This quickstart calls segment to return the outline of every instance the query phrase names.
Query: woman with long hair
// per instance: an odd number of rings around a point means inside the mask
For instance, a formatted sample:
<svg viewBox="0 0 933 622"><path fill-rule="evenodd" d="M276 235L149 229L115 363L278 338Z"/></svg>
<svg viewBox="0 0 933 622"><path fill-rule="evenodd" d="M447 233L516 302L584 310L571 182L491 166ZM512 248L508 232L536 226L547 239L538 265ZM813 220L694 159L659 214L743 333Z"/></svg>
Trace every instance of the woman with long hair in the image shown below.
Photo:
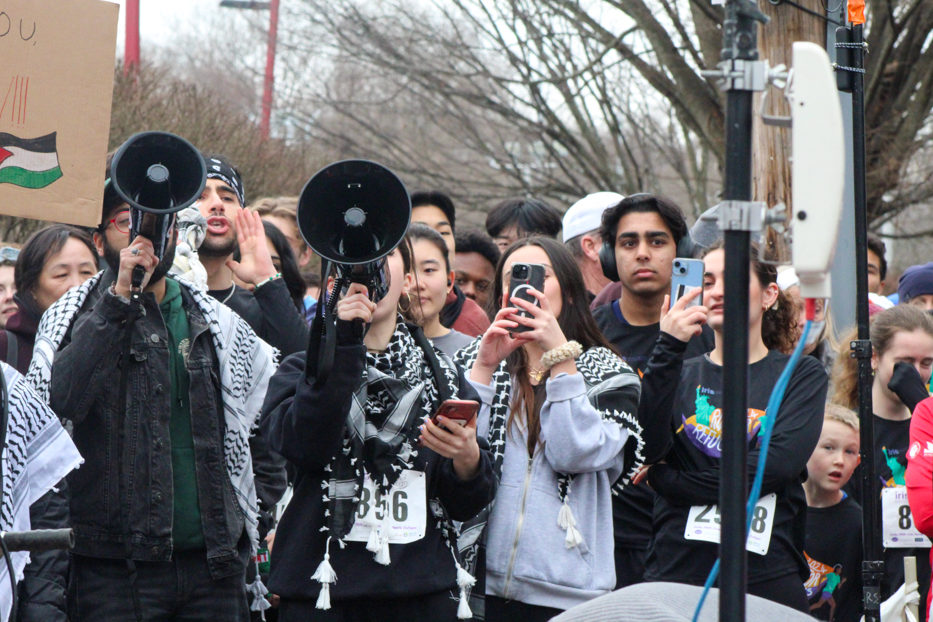
<svg viewBox="0 0 933 622"><path fill-rule="evenodd" d="M639 415L645 430L647 462L654 464L639 475L658 493L653 520L653 538L647 554L645 580L703 585L718 556L718 523L713 521L719 499L723 393L730 388L723 385L724 285L725 251L716 245L704 257L703 307L685 307L700 294L699 289L662 310L661 337L643 378L643 407ZM748 592L805 612L809 609L803 584L810 574L803 552L805 530L806 500L801 483L810 456L819 439L828 380L818 360L803 356L792 376L774 426L760 500L748 556ZM765 421L765 408L778 378L788 363L790 350L797 339L797 309L776 284L776 272L754 243L751 249L748 340L748 402L749 478L753 478ZM708 354L683 362L682 357L690 338L698 334L704 320L714 332L715 348Z"/></svg>
<svg viewBox="0 0 933 622"><path fill-rule="evenodd" d="M436 347L449 356L453 356L458 350L473 341L472 337L446 327L440 322L440 314L453 287L454 275L450 265L448 247L442 236L435 230L421 223L413 223L408 232L408 236L412 243L414 283L409 297L406 317L421 326L424 333Z"/></svg>
<svg viewBox="0 0 933 622"><path fill-rule="evenodd" d="M282 231L274 223L264 220L262 222L267 243L274 267L277 273L281 274L282 278L286 285L293 302L300 313L305 313L304 300L307 288L301 273L292 247Z"/></svg>
<svg viewBox="0 0 933 622"><path fill-rule="evenodd" d="M494 322L483 336L457 354L482 401L477 431L490 445L499 486L494 506L463 527L460 542L466 560L486 582L473 589L477 600L485 596L485 619L490 622L547 620L576 605L611 591L615 585L611 488L620 479L626 484L640 461L641 438L636 415L639 393L638 377L614 352L590 316L587 294L579 268L563 245L549 238L533 237L514 242L502 256L494 280ZM545 274L543 291L530 290L536 304L511 295L510 280L513 264L542 264Z"/></svg>
<svg viewBox="0 0 933 622"><path fill-rule="evenodd" d="M270 574L270 590L281 597L279 619L283 621L452 621L457 617L470 617L465 592L472 579L460 565L453 522L469 520L491 501L494 485L490 456L477 443L475 417L463 427L442 416L425 420L449 399L478 400L463 374L447 356L434 349L417 326L405 324L398 313L399 301L411 288L411 252L406 240L386 258L385 271L389 290L379 302L370 301L365 285L352 283L336 304L336 342L332 368L326 381L318 378L318 352L324 343L314 342L309 354L299 353L286 358L269 384L260 428L272 447L293 464L297 471L293 496L278 526ZM332 295L342 296L338 286Z"/></svg>
<svg viewBox="0 0 933 622"><path fill-rule="evenodd" d="M905 492L911 433L913 399L908 406L900 389L903 384L919 385L921 396L929 395L923 386L929 382L933 368L933 318L921 308L904 304L886 310L873 317L870 329L873 377L871 397L875 473L873 495L879 507ZM886 599L904 583L904 557L916 557L921 599L926 602L931 580L930 554L927 548L904 548L886 547L884 551L885 573L881 588L882 599ZM859 409L857 360L845 355L837 357L833 375L834 388L833 401L852 410ZM892 543L891 536L900 529L897 521L881 521L882 537ZM862 501L855 483L860 477L860 465L845 490L858 501Z"/></svg>

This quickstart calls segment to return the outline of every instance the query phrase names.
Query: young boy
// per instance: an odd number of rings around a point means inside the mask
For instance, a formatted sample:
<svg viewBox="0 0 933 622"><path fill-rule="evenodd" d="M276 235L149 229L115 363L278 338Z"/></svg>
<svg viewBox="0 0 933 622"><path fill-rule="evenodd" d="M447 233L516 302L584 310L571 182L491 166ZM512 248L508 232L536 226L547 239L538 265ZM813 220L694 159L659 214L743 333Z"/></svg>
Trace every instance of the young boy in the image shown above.
<svg viewBox="0 0 933 622"><path fill-rule="evenodd" d="M810 567L810 576L805 584L812 614L819 619L840 622L857 622L862 614L861 564L862 560L861 521L861 507L842 491L860 460L859 423L856 413L835 404L826 404L823 428L819 442L808 463L808 480L803 484L808 506L805 545L805 555Z"/></svg>

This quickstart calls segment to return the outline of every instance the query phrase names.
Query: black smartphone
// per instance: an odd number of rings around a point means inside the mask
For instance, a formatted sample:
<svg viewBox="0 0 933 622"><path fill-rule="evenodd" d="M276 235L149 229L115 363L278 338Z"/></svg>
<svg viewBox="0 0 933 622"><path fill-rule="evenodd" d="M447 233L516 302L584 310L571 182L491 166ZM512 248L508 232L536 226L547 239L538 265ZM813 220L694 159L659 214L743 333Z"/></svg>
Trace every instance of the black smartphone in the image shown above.
<svg viewBox="0 0 933 622"><path fill-rule="evenodd" d="M545 267L540 264L516 263L511 268L509 305L513 297L528 301L536 306L540 306L538 300L528 290L533 289L543 293L545 275ZM526 332L533 329L520 324L511 332ZM527 311L519 310L517 314L523 317L532 317Z"/></svg>

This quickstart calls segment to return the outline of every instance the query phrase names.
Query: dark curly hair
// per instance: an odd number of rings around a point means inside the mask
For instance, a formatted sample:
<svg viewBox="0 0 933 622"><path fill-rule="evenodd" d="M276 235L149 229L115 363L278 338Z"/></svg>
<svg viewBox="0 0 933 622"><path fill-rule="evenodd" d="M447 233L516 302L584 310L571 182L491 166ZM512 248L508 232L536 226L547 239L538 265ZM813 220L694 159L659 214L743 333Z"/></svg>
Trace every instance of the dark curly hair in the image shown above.
<svg viewBox="0 0 933 622"><path fill-rule="evenodd" d="M779 289L777 301L765 311L762 317L761 332L762 340L767 348L787 354L792 353L799 337L797 305L788 294ZM771 249L766 246L763 250L757 242L750 242L750 267L762 288L777 282L776 257ZM719 241L702 253L704 257L717 250L724 250L724 241Z"/></svg>

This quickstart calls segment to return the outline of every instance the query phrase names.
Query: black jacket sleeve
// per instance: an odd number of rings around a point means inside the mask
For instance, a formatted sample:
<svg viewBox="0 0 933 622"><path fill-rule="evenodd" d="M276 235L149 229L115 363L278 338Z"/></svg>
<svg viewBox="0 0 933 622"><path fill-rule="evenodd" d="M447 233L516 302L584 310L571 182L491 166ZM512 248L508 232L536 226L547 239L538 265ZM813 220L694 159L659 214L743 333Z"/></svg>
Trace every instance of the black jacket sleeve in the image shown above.
<svg viewBox="0 0 933 622"><path fill-rule="evenodd" d="M888 388L894 392L902 402L912 413L918 404L929 397L925 384L916 368L908 363L902 361L895 363L893 373Z"/></svg>
<svg viewBox="0 0 933 622"><path fill-rule="evenodd" d="M479 470L475 476L468 480L460 480L453 469L453 460L446 458L440 458L434 475L438 500L443 504L451 519L458 521L467 521L475 516L493 500L497 486L487 443L485 448L481 446ZM457 399L481 402L479 395L466 379L464 371L458 364L459 378L459 387Z"/></svg>
<svg viewBox="0 0 933 622"><path fill-rule="evenodd" d="M53 365L50 392L50 408L60 416L78 423L82 422L99 393L103 383L119 382L120 375L119 362L124 341L124 327L130 308L129 302L105 290L100 296L94 306L76 320L71 335L71 341L57 354ZM144 308L139 312L159 313L153 294L145 294L142 299ZM140 331L141 316L134 328L134 332Z"/></svg>
<svg viewBox="0 0 933 622"><path fill-rule="evenodd" d="M271 448L299 468L306 471L323 470L341 447L347 417L353 396L362 382L366 353L362 338L362 325L337 320L337 337L334 362L328 381L319 387L314 387L315 379L306 375L306 353L294 354L285 359L270 381L262 411L260 428L263 437L267 439Z"/></svg>
<svg viewBox="0 0 933 622"><path fill-rule="evenodd" d="M662 331L643 375L641 393L638 409L638 420L643 429L642 433L644 442L645 464L654 464L663 459L672 446L674 437L672 423L675 397L683 365L683 358L688 346L688 342L683 342Z"/></svg>
<svg viewBox="0 0 933 622"><path fill-rule="evenodd" d="M22 622L68 622L66 594L69 566L69 555L67 551L55 550L30 554L30 563L24 568L24 579L18 583L18 619ZM30 506L30 520L32 529L60 529L70 527L70 517L67 493L67 480L62 480L55 488L49 491Z"/></svg>
<svg viewBox="0 0 933 622"><path fill-rule="evenodd" d="M806 465L818 441L822 430L825 399L828 387L828 379L818 360L803 356L788 385L784 399L774 424L762 486L761 495L779 492L805 472ZM697 472L680 471L666 464L658 464L649 469L648 481L652 488L672 505L683 506L714 504L719 502L720 469L716 467ZM759 450L757 446L748 453L747 464L749 486L756 475Z"/></svg>
<svg viewBox="0 0 933 622"><path fill-rule="evenodd" d="M253 293L262 313L262 326L256 330L257 334L268 343L279 350L283 358L294 353L306 351L309 341L309 328L303 317L299 312L291 298L284 280L280 278L254 290Z"/></svg>

